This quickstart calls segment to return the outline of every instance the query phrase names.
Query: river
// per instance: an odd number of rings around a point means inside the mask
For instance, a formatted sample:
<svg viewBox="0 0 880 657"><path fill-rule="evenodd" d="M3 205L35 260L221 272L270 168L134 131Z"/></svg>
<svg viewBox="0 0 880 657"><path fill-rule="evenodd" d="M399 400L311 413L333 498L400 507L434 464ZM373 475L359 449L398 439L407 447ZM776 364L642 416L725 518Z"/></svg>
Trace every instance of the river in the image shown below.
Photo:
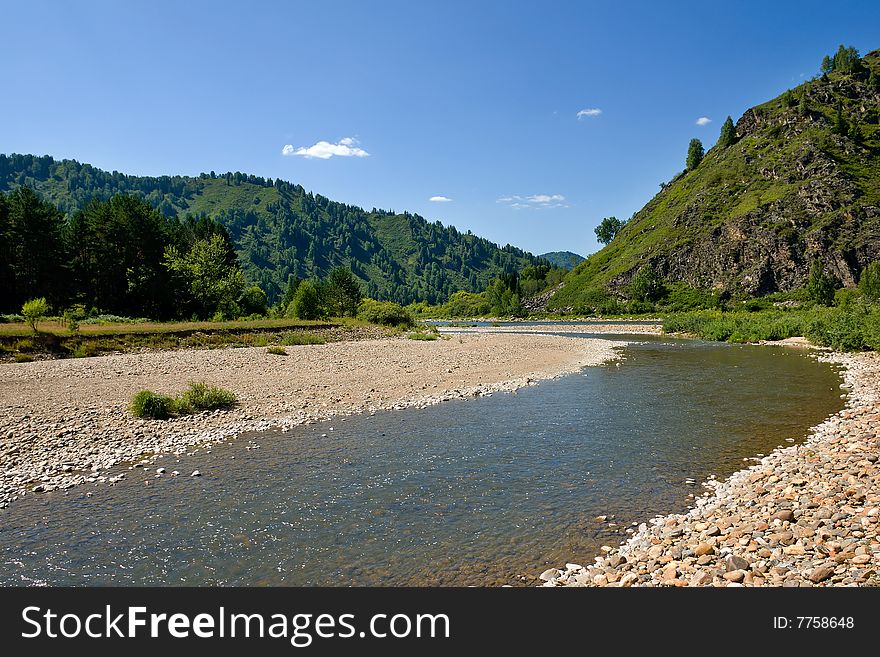
<svg viewBox="0 0 880 657"><path fill-rule="evenodd" d="M122 483L27 496L0 513L0 584L11 585L462 585L534 584L542 569L570 561L589 564L602 545L622 542L628 528L655 515L685 510L703 490L698 483L711 475L722 478L748 464L747 459L805 437L810 427L842 408L837 371L797 350L774 347L741 346L644 336L628 336L623 360L505 394L433 406L339 418L290 431L253 434L189 457L166 457L146 471L132 470ZM184 477L153 476L157 466L180 470ZM184 476L198 468L202 477Z"/></svg>

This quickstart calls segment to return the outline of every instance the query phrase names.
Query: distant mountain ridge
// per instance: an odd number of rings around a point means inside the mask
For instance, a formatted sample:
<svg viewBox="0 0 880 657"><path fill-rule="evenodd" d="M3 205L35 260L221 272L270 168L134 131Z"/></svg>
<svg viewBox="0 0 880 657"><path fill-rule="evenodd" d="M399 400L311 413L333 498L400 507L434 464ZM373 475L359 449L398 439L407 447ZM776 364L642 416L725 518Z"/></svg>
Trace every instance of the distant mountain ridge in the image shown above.
<svg viewBox="0 0 880 657"><path fill-rule="evenodd" d="M416 214L364 209L337 202L280 179L267 179L238 172L221 174L208 173L197 176L132 176L103 170L72 160L57 160L49 156L0 154L0 191L8 191L24 184L71 216L93 198L106 200L118 193L140 196L166 215L209 216L225 226L234 243L247 279L262 286L272 301L282 294L290 275L305 278L323 276L335 266L346 265L363 281L363 293L374 298L407 303L415 301L442 302L455 291L479 292L496 276L539 263L538 257L510 245L502 247L485 239L438 222L429 222Z"/></svg>
<svg viewBox="0 0 880 657"><path fill-rule="evenodd" d="M568 251L554 251L539 255L538 257L548 261L553 266L558 268L570 270L586 259L584 257L576 253Z"/></svg>
<svg viewBox="0 0 880 657"><path fill-rule="evenodd" d="M854 286L863 267L880 257L880 51L873 51L856 62L844 52L834 70L745 112L736 124L733 144L715 144L695 169L675 175L624 227L607 246L576 267L550 301L550 309L591 307L593 300L609 295L626 299L630 282L639 270L649 263L666 282L736 296L759 296L778 291L788 291L805 286L811 263L817 257L842 285Z"/></svg>

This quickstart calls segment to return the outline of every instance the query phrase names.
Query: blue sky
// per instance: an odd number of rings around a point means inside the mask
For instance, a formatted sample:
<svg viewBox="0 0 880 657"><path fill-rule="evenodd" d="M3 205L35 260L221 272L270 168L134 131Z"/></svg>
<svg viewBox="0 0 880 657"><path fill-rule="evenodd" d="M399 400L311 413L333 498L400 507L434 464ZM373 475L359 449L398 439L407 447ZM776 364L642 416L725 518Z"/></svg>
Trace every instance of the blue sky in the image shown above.
<svg viewBox="0 0 880 657"><path fill-rule="evenodd" d="M630 217L683 165L689 138L700 137L708 149L715 141L722 122L816 74L822 57L843 41L864 53L880 47L880 2L460 2L454 1L322 2L15 2L4 0L3 101L0 105L0 152L45 154L87 162L105 169L145 175L237 171L290 180L333 199L372 208L406 210L533 251L571 250L586 254L597 249L592 228L605 216Z"/></svg>

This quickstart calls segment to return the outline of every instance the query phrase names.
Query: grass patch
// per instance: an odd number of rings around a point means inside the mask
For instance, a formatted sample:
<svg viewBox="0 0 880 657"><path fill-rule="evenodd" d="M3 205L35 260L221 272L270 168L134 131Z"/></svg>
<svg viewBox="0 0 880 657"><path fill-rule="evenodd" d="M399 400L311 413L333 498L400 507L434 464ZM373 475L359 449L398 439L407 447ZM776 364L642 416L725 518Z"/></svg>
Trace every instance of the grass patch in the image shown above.
<svg viewBox="0 0 880 657"><path fill-rule="evenodd" d="M281 340L281 344L285 346L326 344L326 337L305 331L288 331L283 334Z"/></svg>
<svg viewBox="0 0 880 657"><path fill-rule="evenodd" d="M93 342L83 342L75 347L71 353L71 356L75 358L83 358L96 356L100 350L97 344Z"/></svg>
<svg viewBox="0 0 880 657"><path fill-rule="evenodd" d="M148 390L142 390L135 394L130 406L131 413L137 417L162 420L176 414L176 406L174 398L164 395L158 394Z"/></svg>
<svg viewBox="0 0 880 657"><path fill-rule="evenodd" d="M15 353L14 356L14 361L17 363L23 363L30 362L34 361L34 357L29 354L21 353Z"/></svg>
<svg viewBox="0 0 880 657"><path fill-rule="evenodd" d="M193 382L187 390L177 397L172 397L156 393L149 390L141 390L133 397L130 407L131 413L137 417L162 420L170 417L196 413L208 410L231 408L237 401L235 394L227 390L206 384Z"/></svg>
<svg viewBox="0 0 880 657"><path fill-rule="evenodd" d="M282 356L288 356L287 351L283 347L277 346L271 346L267 348L267 354L277 355Z"/></svg>
<svg viewBox="0 0 880 657"><path fill-rule="evenodd" d="M199 332L237 331L242 332L274 330L289 328L329 328L336 325L328 322L287 319L270 319L223 321L171 322L154 322L116 318L128 320L120 322L106 322L90 324L85 320L80 322L79 333L86 335L113 335L126 336L134 334L188 334ZM53 320L45 320L40 322L40 332L64 336L69 334L67 323L57 318ZM8 323L0 323L0 335L19 335L26 336L32 334L29 326L19 320Z"/></svg>

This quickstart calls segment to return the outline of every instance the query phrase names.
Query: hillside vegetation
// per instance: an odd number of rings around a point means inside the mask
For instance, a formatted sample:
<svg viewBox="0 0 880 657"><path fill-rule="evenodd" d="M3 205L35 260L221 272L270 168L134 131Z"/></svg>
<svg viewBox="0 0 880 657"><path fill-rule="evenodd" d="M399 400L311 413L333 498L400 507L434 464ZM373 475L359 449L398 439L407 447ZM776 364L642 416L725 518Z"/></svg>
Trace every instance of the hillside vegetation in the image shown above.
<svg viewBox="0 0 880 657"><path fill-rule="evenodd" d="M805 286L812 263L818 258L839 286L854 287L863 268L880 257L880 63L880 50L859 58L853 49L842 49L827 62L823 74L743 114L733 129L701 158L692 151L691 167L661 185L660 191L619 230L607 246L576 267L549 302L549 309L588 312L608 304L633 298L631 286L639 271L647 266L669 288L705 298L747 298L794 291Z"/></svg>
<svg viewBox="0 0 880 657"><path fill-rule="evenodd" d="M177 176L144 177L106 171L72 160L56 160L50 156L0 155L0 192L10 192L22 186L32 188L40 198L59 208L69 219L95 199L105 201L120 193L143 199L167 217L209 218L221 224L231 237L247 282L261 286L271 304L284 293L291 278L322 278L339 265L350 269L362 280L365 296L404 303L417 301L440 302L458 290L479 292L498 276L538 263L537 257L508 245L504 247L451 226L428 222L418 215L374 209L368 212L358 207L336 202L291 183L233 172L223 174L205 173L197 177Z"/></svg>

